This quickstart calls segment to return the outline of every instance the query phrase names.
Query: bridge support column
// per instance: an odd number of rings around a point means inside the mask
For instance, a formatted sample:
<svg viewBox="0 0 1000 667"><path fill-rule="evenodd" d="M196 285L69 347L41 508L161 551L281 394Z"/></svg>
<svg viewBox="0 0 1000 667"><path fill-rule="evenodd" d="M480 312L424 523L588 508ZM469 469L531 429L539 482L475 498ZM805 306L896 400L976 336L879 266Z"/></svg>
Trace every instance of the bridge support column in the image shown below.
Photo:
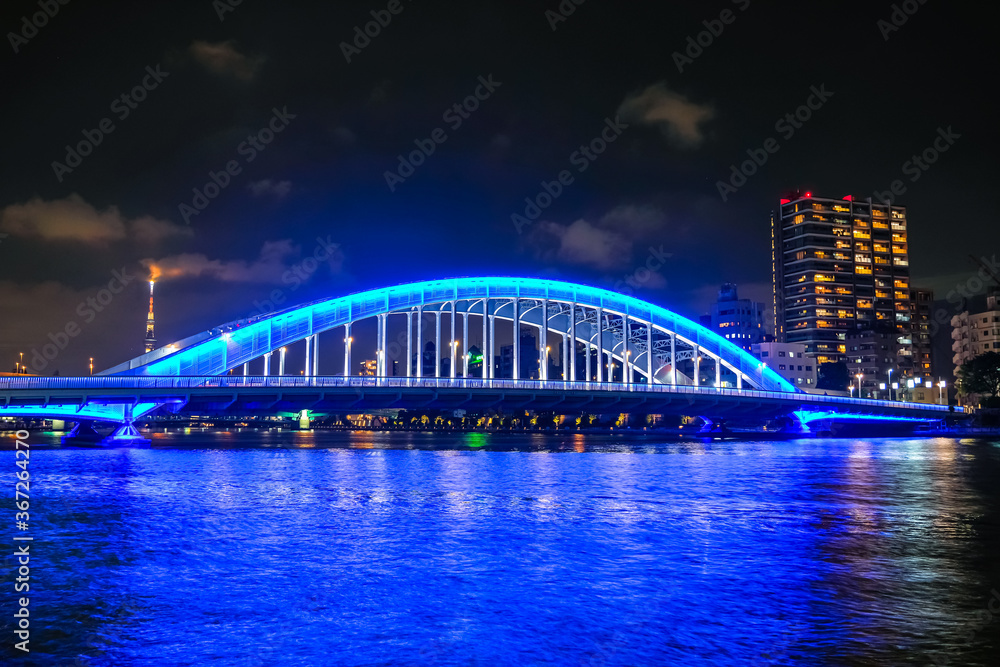
<svg viewBox="0 0 1000 667"><path fill-rule="evenodd" d="M312 376L311 367L312 345L312 336L305 336L305 351L304 374L303 372L304 377L308 378Z"/></svg>
<svg viewBox="0 0 1000 667"><path fill-rule="evenodd" d="M441 310L439 305L439 307L435 314L436 318L435 339L435 378L440 378L441 362Z"/></svg>
<svg viewBox="0 0 1000 667"><path fill-rule="evenodd" d="M381 349L383 377L389 377L391 372L388 357L388 317L388 313L383 315L382 333L380 345Z"/></svg>
<svg viewBox="0 0 1000 667"><path fill-rule="evenodd" d="M317 376L320 375L319 368L319 334L313 334L313 348L312 371L313 376Z"/></svg>
<svg viewBox="0 0 1000 667"><path fill-rule="evenodd" d="M569 368L569 360L568 337L567 333L562 333L562 378L564 382L570 381Z"/></svg>
<svg viewBox="0 0 1000 667"><path fill-rule="evenodd" d="M616 346L614 344L611 350L609 350L607 357L607 367L606 371L607 375L607 381L612 383L615 381L614 374L614 350Z"/></svg>
<svg viewBox="0 0 1000 667"><path fill-rule="evenodd" d="M386 334L385 336L386 323L386 315L382 314L377 316L376 351L376 377L379 378L386 376L385 344Z"/></svg>
<svg viewBox="0 0 1000 667"><path fill-rule="evenodd" d="M670 333L670 352L671 374L671 384L675 386L677 385L677 370L676 347L676 333Z"/></svg>
<svg viewBox="0 0 1000 667"><path fill-rule="evenodd" d="M721 374L722 366L721 357L717 357L715 360L716 380L715 384L716 388L721 388Z"/></svg>
<svg viewBox="0 0 1000 667"><path fill-rule="evenodd" d="M577 379L576 340L577 342L576 331L576 319L577 305L575 302L571 304L570 327L570 339L571 343L570 358L570 366L569 364L570 375L569 380L575 382Z"/></svg>
<svg viewBox="0 0 1000 667"><path fill-rule="evenodd" d="M344 341L345 345L344 350L344 377L349 378L351 374L350 372L351 368L351 351L353 340L351 333L351 323L349 322L345 324L345 336Z"/></svg>
<svg viewBox="0 0 1000 667"><path fill-rule="evenodd" d="M263 374L265 377L270 376L271 357L274 352L268 352L264 354L264 369Z"/></svg>
<svg viewBox="0 0 1000 667"><path fill-rule="evenodd" d="M248 376L248 372L249 362L245 362L243 366L243 376L246 377Z"/></svg>
<svg viewBox="0 0 1000 667"><path fill-rule="evenodd" d="M697 344L694 347L694 386L700 386L700 365L701 359L700 352L700 348Z"/></svg>
<svg viewBox="0 0 1000 667"><path fill-rule="evenodd" d="M736 371L737 381L737 389L742 389L743 387L743 376L742 372L738 371Z"/></svg>
<svg viewBox="0 0 1000 667"><path fill-rule="evenodd" d="M463 369L463 379L467 379L469 372L469 313L468 311L469 305L466 301L466 311L463 315L463 343L462 347Z"/></svg>
<svg viewBox="0 0 1000 667"><path fill-rule="evenodd" d="M597 320L597 339L596 343L597 361L597 382L600 383L604 381L603 333L604 323L603 309L599 307L597 310L596 322Z"/></svg>
<svg viewBox="0 0 1000 667"><path fill-rule="evenodd" d="M412 349L412 310L408 310L406 314L407 316L406 352L406 377L408 378L412 377L412 366L413 362Z"/></svg>
<svg viewBox="0 0 1000 667"><path fill-rule="evenodd" d="M520 324L519 301L516 297L513 302L513 364L512 379L518 380L520 373Z"/></svg>
<svg viewBox="0 0 1000 667"><path fill-rule="evenodd" d="M622 321L623 340L622 361L623 384L631 385L632 366L631 357L631 350L629 346L631 331L631 326L626 315Z"/></svg>
<svg viewBox="0 0 1000 667"><path fill-rule="evenodd" d="M488 375L489 379L495 379L495 375L496 371L494 365L495 329L495 315L491 310L488 315L489 323L489 344L488 348L489 352L489 370Z"/></svg>
<svg viewBox="0 0 1000 667"><path fill-rule="evenodd" d="M482 342L481 346L482 354L481 379L488 379L487 362L493 358L489 352L488 335L488 300L483 298Z"/></svg>
<svg viewBox="0 0 1000 667"><path fill-rule="evenodd" d="M548 374L548 341L547 337L548 327L548 300L543 300L542 304L541 319L541 323L539 337L539 380L546 381L549 379Z"/></svg>
<svg viewBox="0 0 1000 667"><path fill-rule="evenodd" d="M279 369L278 376L285 376L285 367L286 347L282 347L279 351Z"/></svg>
<svg viewBox="0 0 1000 667"><path fill-rule="evenodd" d="M593 378L591 369L592 367L592 342L588 339L585 345L585 360L586 368L585 379L587 382L591 382Z"/></svg>
<svg viewBox="0 0 1000 667"><path fill-rule="evenodd" d="M652 386L654 382L654 369L653 356L654 352L653 347L653 339L652 335L653 327L651 320L647 325L647 385Z"/></svg>
<svg viewBox="0 0 1000 667"><path fill-rule="evenodd" d="M457 302L452 300L451 305L450 328L451 326L450 346L450 378L455 380L457 373L457 348L458 348L456 336L456 310Z"/></svg>
<svg viewBox="0 0 1000 667"><path fill-rule="evenodd" d="M423 376L423 352L422 329L423 318L422 317L422 306L418 306L417 313L417 377L419 378Z"/></svg>

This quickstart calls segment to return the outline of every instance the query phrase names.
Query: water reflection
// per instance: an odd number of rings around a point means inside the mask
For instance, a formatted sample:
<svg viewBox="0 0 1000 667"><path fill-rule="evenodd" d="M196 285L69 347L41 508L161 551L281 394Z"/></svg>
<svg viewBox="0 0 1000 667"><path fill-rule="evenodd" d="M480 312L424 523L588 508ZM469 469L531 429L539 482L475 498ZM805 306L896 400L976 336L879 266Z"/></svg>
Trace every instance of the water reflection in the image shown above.
<svg viewBox="0 0 1000 667"><path fill-rule="evenodd" d="M660 443L652 436L535 435L233 431L226 435L200 430L156 435L152 450L40 450L31 458L37 491L37 535L46 537L36 565L44 586L36 592L38 664L201 664L230 665L707 664L858 665L930 664L930 651L954 648L962 665L993 665L1000 620L983 626L969 638L969 619L988 607L990 591L999 584L996 518L1000 448L979 441L921 440Z"/></svg>

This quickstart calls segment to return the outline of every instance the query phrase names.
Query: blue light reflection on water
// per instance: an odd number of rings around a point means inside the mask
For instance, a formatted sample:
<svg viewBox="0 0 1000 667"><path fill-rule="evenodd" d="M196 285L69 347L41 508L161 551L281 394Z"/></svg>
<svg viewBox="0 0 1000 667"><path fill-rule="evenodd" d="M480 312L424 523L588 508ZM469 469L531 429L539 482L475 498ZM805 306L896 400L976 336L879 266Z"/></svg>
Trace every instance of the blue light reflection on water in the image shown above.
<svg viewBox="0 0 1000 667"><path fill-rule="evenodd" d="M32 459L33 653L26 664L133 665L504 665L751 664L768 665L932 664L929 653L946 647L960 651L950 664L995 665L1000 614L969 638L970 623L1000 583L996 518L1000 447L979 441L921 440L665 443L649 438L254 432L221 433L158 434L153 450L34 450Z"/></svg>

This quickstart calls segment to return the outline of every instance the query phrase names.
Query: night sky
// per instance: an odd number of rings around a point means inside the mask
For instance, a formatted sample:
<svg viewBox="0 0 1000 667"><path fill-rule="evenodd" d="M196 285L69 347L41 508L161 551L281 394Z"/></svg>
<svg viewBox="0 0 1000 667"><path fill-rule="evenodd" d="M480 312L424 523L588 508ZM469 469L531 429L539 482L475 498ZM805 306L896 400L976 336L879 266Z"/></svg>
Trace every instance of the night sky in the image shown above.
<svg viewBox="0 0 1000 667"><path fill-rule="evenodd" d="M436 3L423 1L311 3L291 1L69 2L36 30L21 19L41 12L37 1L10 0L2 9L3 177L0 181L0 368L5 371L74 322L81 331L44 373L84 374L91 355L102 369L142 353L149 271L162 271L157 288L157 334L161 345L250 313L277 288L292 303L415 280L494 274L550 277L627 290L693 318L706 311L721 282L736 282L743 295L770 302L770 212L785 191L801 188L823 196L870 195L902 179L909 216L913 283L934 288L940 299L975 273L967 255L992 256L1000 237L992 194L997 179L996 56L992 23L955 2L905 3L914 13L896 30L891 3L769 3L747 0L708 3L512 2ZM721 198L718 183L772 137L780 146L745 184ZM959 138L925 171L903 166L949 129ZM827 91L806 123L776 125L816 91ZM124 289L98 312L85 304L117 277L123 275ZM527 202L546 190L563 191L528 221ZM419 145L435 147L411 173L399 162ZM578 151L603 135L611 140L599 156ZM359 39L354 29L381 18L376 37ZM301 262L318 254L324 260L310 273ZM639 270L648 264L663 264L654 275ZM66 155L82 141L84 156Z"/></svg>

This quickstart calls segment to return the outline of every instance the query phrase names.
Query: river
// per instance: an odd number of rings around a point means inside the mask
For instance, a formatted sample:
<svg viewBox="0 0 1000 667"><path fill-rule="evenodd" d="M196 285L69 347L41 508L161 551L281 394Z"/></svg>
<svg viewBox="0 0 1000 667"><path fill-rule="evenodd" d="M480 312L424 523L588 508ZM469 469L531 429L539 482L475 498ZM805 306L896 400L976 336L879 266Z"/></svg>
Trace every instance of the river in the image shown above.
<svg viewBox="0 0 1000 667"><path fill-rule="evenodd" d="M153 433L151 449L60 449L53 434L31 434L31 592L14 594L15 558L5 559L3 665L200 665L254 667L269 665L997 665L1000 661L1000 441L929 439L668 442L649 436L245 431L194 430ZM13 650L14 610L19 595L30 595L31 654ZM14 452L3 450L8 544L14 544Z"/></svg>

